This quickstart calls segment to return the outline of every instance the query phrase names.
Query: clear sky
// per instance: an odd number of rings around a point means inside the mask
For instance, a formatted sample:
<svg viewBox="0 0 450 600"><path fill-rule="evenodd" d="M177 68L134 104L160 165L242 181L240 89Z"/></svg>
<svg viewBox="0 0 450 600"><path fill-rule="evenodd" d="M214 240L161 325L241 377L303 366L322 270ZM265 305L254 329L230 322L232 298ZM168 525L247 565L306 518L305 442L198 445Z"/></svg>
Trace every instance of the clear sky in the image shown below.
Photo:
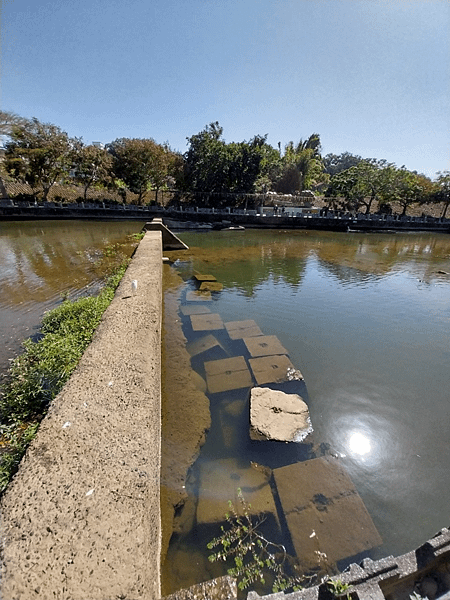
<svg viewBox="0 0 450 600"><path fill-rule="evenodd" d="M106 143L120 137L151 137L183 152L188 148L186 138L202 130L211 121L220 121L226 142L248 140L257 134L268 134L268 140L274 147L305 138L316 132L320 134L324 154L348 151L366 157L382 158L433 177L437 170L450 169L450 0L14 0L3 0L1 23L1 109L56 124L72 136L82 137L85 142L99 141Z"/></svg>

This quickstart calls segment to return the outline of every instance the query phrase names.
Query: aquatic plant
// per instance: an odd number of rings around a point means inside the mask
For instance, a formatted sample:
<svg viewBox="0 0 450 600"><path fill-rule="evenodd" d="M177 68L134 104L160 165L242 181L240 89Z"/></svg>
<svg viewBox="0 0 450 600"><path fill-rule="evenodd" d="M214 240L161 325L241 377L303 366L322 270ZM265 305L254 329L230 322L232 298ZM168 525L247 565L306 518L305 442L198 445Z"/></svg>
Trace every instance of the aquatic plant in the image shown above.
<svg viewBox="0 0 450 600"><path fill-rule="evenodd" d="M299 576L288 574L287 554L283 545L275 543L269 540L262 534L260 527L265 520L264 516L252 516L249 510L252 506L246 502L240 488L238 488L238 508L230 500L228 503L230 511L224 515L229 528L221 527L222 534L206 544L209 550L218 549L208 557L211 562L233 560L234 566L228 569L228 575L238 578L238 589L243 590L258 582L265 585L265 578L269 573L274 579L271 589L274 593L290 589L294 591L301 590L305 583L311 584L313 577Z"/></svg>

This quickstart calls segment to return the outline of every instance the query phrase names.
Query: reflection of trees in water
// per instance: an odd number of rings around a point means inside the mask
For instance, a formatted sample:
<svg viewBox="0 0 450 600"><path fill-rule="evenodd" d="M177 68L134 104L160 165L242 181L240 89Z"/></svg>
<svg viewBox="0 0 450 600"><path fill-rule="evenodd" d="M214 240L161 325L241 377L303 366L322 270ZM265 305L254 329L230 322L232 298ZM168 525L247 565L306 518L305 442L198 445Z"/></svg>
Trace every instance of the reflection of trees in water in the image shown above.
<svg viewBox="0 0 450 600"><path fill-rule="evenodd" d="M103 266L99 260L106 245L110 242L108 238L123 242L131 224L122 225L122 232L115 226L111 232L109 225L102 223L65 224L45 222L39 225L23 224L19 226L10 225L0 240L0 266L2 267L0 293L0 303L11 306L23 303L44 302L66 291L82 288L93 281L101 278Z"/></svg>
<svg viewBox="0 0 450 600"><path fill-rule="evenodd" d="M433 279L438 270L450 271L450 238L444 235L420 234L387 235L383 234L339 234L328 232L311 232L302 236L282 231L266 240L267 232L261 234L261 243L247 246L226 247L222 238L220 248L208 249L191 248L194 269L204 272L212 271L214 263L220 264L221 280L226 287L239 289L247 296L254 295L255 289L270 278L276 281L282 281L294 288L299 286L305 274L307 262L310 256L316 256L321 267L331 273L341 281L347 283L366 283L400 270L408 271L414 276L426 281Z"/></svg>

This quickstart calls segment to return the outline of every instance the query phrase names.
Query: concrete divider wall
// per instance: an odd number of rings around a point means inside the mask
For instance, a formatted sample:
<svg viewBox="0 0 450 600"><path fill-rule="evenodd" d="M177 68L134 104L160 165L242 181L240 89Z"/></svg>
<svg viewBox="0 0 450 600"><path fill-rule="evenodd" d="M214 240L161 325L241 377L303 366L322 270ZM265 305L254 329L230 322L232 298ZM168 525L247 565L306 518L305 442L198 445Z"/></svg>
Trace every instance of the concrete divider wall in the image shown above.
<svg viewBox="0 0 450 600"><path fill-rule="evenodd" d="M151 231L146 233L91 343L67 385L54 401L16 476L2 499L2 600L50 599L67 600L151 599L160 597L160 445L162 254L161 231ZM132 293L131 280L137 280L137 291Z"/></svg>

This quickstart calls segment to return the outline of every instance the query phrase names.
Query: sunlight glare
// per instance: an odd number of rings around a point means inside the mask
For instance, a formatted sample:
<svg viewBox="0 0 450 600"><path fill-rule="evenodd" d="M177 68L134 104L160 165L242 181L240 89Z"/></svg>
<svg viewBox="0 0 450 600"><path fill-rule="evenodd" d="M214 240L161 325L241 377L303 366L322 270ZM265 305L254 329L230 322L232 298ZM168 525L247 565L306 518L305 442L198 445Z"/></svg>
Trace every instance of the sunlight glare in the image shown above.
<svg viewBox="0 0 450 600"><path fill-rule="evenodd" d="M360 433L354 433L350 436L349 445L351 452L355 454L364 455L370 452L371 448L371 444L369 438Z"/></svg>

